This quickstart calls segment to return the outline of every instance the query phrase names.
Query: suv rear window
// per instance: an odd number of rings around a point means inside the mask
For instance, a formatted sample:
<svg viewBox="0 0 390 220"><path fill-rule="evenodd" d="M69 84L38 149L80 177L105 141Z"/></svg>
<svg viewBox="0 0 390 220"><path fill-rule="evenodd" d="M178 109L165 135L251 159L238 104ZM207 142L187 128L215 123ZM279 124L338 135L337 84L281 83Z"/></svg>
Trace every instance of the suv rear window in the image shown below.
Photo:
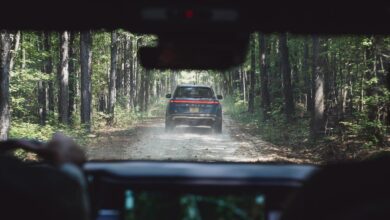
<svg viewBox="0 0 390 220"><path fill-rule="evenodd" d="M178 87L175 92L174 97L177 98L214 98L214 95L212 89L207 87Z"/></svg>

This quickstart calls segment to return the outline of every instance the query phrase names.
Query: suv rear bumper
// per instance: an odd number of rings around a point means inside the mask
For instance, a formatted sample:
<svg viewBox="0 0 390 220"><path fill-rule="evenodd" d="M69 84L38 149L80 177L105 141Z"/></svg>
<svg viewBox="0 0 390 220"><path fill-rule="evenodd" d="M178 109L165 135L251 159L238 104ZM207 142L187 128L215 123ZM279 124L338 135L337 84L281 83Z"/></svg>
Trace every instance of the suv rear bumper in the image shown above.
<svg viewBox="0 0 390 220"><path fill-rule="evenodd" d="M217 121L221 120L222 118L212 114L182 114L178 115L174 114L176 115L168 115L166 119L178 125L178 124L191 125L212 125Z"/></svg>

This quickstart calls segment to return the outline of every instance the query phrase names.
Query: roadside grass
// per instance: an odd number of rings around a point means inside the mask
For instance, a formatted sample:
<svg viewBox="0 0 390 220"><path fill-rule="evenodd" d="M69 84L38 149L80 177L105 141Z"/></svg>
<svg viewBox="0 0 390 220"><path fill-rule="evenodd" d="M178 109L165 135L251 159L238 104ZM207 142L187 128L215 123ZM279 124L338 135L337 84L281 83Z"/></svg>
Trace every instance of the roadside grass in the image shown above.
<svg viewBox="0 0 390 220"><path fill-rule="evenodd" d="M251 127L248 130L251 134L259 136L264 140L272 143L276 145L282 145L298 147L303 147L309 145L309 120L306 116L295 120L294 123L286 123L285 119L281 110L273 107L271 111L268 114L269 118L265 120L261 111L256 111L252 114L247 111L248 104L241 100L237 100L232 97L226 97L223 103L224 112L234 120L242 124L247 127ZM260 106L259 100L255 100L255 106Z"/></svg>

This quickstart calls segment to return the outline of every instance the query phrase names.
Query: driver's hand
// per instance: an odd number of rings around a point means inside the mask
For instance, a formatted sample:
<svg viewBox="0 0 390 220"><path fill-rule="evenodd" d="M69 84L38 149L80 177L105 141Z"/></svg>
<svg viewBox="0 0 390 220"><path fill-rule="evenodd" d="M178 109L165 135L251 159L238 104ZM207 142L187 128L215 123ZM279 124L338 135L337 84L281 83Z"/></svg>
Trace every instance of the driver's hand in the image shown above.
<svg viewBox="0 0 390 220"><path fill-rule="evenodd" d="M86 161L86 157L84 152L77 144L73 139L60 133L56 133L49 142L42 147L40 155L44 158L51 162L55 165L60 165L66 163L73 163L80 166Z"/></svg>

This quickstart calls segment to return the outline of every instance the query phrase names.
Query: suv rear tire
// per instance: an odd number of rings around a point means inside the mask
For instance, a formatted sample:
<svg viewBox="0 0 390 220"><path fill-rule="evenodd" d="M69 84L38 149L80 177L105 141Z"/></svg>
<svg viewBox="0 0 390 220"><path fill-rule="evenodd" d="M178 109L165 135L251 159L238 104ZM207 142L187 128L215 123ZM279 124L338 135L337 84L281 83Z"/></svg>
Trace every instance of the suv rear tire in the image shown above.
<svg viewBox="0 0 390 220"><path fill-rule="evenodd" d="M222 133L222 120L218 120L220 121L216 121L213 126L213 128L214 132L218 134Z"/></svg>
<svg viewBox="0 0 390 220"><path fill-rule="evenodd" d="M172 131L173 130L175 126L174 126L173 122L167 119L166 118L165 125L165 131L168 132Z"/></svg>

